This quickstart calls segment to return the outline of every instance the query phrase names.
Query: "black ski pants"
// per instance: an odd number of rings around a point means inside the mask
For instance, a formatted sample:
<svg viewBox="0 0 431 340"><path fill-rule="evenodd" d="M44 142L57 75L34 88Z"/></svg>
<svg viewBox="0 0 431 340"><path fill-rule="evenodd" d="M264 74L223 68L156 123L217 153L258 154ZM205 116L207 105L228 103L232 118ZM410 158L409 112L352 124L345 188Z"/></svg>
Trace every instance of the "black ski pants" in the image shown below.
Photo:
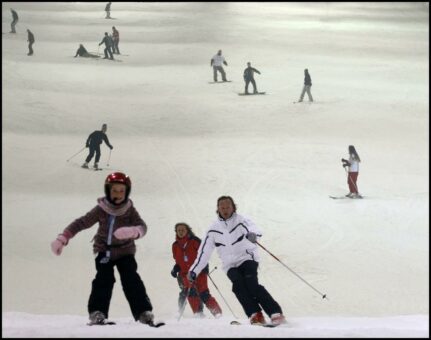
<svg viewBox="0 0 431 340"><path fill-rule="evenodd" d="M119 273L123 290L130 307L133 317L137 321L141 313L145 311L152 311L152 306L143 282L137 272L137 264L134 255L126 255L114 261L110 260L106 263L100 263L100 260L105 257L105 253L101 251L95 259L95 263L97 272L92 284L92 288L88 303L88 312L101 311L108 317L110 301L111 300L114 283L116 282L114 274L114 266L116 266Z"/></svg>
<svg viewBox="0 0 431 340"><path fill-rule="evenodd" d="M29 50L28 55L33 55L34 52L32 46L34 43L35 42L29 42L28 47Z"/></svg>
<svg viewBox="0 0 431 340"><path fill-rule="evenodd" d="M112 47L110 46L106 46L104 50L105 59L106 58L113 59Z"/></svg>
<svg viewBox="0 0 431 340"><path fill-rule="evenodd" d="M248 87L250 83L251 82L253 86L253 92L256 93L257 93L257 89L255 80L253 79L255 78L249 78L251 79L246 78L245 81L245 93L248 93Z"/></svg>
<svg viewBox="0 0 431 340"><path fill-rule="evenodd" d="M90 145L89 148L89 154L86 159L85 161L88 163L90 162L94 155L94 153L96 154L95 159L95 163L98 163L100 159L101 153L100 149L100 145Z"/></svg>
<svg viewBox="0 0 431 340"><path fill-rule="evenodd" d="M244 262L238 267L229 269L227 275L232 282L233 283L232 290L242 306L247 316L249 317L254 313L261 311L263 309L268 316L270 316L275 313L282 313L280 305L276 302L265 288L259 284L257 274L258 262L250 260Z"/></svg>

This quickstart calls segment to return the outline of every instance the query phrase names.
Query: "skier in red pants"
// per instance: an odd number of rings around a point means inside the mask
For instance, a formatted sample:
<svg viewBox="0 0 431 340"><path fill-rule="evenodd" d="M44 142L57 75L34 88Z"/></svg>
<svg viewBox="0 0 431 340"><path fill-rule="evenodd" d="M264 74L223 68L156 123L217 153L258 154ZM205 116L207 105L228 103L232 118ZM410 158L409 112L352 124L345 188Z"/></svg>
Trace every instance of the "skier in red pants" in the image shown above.
<svg viewBox="0 0 431 340"><path fill-rule="evenodd" d="M192 265L196 258L201 241L198 237L196 237L189 226L185 223L177 223L175 226L176 240L172 245L173 259L174 257L176 263L174 267L173 272L179 267L178 275L180 275L187 291L187 299L194 314L199 315L201 311L200 306L201 300L205 305L216 318L220 317L222 315L222 311L219 305L213 296L209 292L207 281L208 270L208 266L198 275L194 283L192 285L187 278L187 274L191 265Z"/></svg>
<svg viewBox="0 0 431 340"><path fill-rule="evenodd" d="M349 160L342 158L343 167L348 167L348 176L347 180L350 192L345 196L351 198L362 198L358 191L357 183L357 179L359 171L359 163L361 162L360 158L353 145L348 146L349 156Z"/></svg>

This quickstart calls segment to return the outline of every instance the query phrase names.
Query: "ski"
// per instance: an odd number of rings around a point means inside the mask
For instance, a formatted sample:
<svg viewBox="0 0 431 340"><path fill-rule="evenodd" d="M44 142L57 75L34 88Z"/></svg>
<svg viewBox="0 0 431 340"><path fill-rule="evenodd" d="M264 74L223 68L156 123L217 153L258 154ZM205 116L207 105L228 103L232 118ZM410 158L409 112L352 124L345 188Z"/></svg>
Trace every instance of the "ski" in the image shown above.
<svg viewBox="0 0 431 340"><path fill-rule="evenodd" d="M210 84L222 83L233 82L229 80L225 81L219 81L207 82Z"/></svg>
<svg viewBox="0 0 431 340"><path fill-rule="evenodd" d="M248 324L251 326L257 326L270 328L274 328L278 326L279 325L273 324ZM243 324L235 320L230 322L230 325L246 325L244 324Z"/></svg>
<svg viewBox="0 0 431 340"><path fill-rule="evenodd" d="M165 323L163 322L159 322L155 323L153 322L149 322L151 323L146 323L148 326L157 328L165 325Z"/></svg>
<svg viewBox="0 0 431 340"><path fill-rule="evenodd" d="M349 199L347 198L354 199L362 199L365 197L361 196L355 197L339 196L329 196L330 198L335 199Z"/></svg>
<svg viewBox="0 0 431 340"><path fill-rule="evenodd" d="M104 320L100 322L93 322L95 323L91 322L87 323L88 326L92 326L95 325L99 326L110 325L116 325L116 323L112 321Z"/></svg>
<svg viewBox="0 0 431 340"><path fill-rule="evenodd" d="M238 93L238 95L242 96L257 95L264 95L267 93L265 92L260 92L256 93Z"/></svg>

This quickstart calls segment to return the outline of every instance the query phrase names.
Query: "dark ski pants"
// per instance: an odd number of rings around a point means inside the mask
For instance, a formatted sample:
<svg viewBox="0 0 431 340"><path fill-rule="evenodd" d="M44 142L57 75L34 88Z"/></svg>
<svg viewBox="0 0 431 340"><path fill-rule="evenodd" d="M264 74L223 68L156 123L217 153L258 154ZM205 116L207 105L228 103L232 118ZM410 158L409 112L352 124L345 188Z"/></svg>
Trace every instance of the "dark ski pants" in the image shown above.
<svg viewBox="0 0 431 340"><path fill-rule="evenodd" d="M28 56L29 55L33 55L33 51L34 53L32 46L34 42L30 42L28 46L29 50Z"/></svg>
<svg viewBox="0 0 431 340"><path fill-rule="evenodd" d="M250 83L251 82L253 86L253 92L256 93L257 93L257 89L255 80L253 79L255 78L250 78L252 79L245 79L245 93L248 93L248 87Z"/></svg>
<svg viewBox="0 0 431 340"><path fill-rule="evenodd" d="M106 46L104 50L105 58L113 59L113 57L112 50L110 46L107 47ZM108 55L109 53L109 57Z"/></svg>
<svg viewBox="0 0 431 340"><path fill-rule="evenodd" d="M18 21L19 20L13 20L11 24L11 32L9 33L16 33L15 27Z"/></svg>
<svg viewBox="0 0 431 340"><path fill-rule="evenodd" d="M114 40L113 53L118 54L120 54L119 47L119 40Z"/></svg>
<svg viewBox="0 0 431 340"><path fill-rule="evenodd" d="M94 153L96 154L95 161L95 163L98 163L100 159L101 153L100 149L100 145L94 146L90 145L89 148L89 154L86 159L85 161L88 163L90 162L94 155Z"/></svg>
<svg viewBox="0 0 431 340"><path fill-rule="evenodd" d="M282 313L280 305L276 302L265 288L258 283L257 270L259 264L255 261L249 260L244 262L238 267L229 269L227 273L228 277L233 282L232 290L242 306L247 316L249 317L253 314L263 309L268 316L270 316L275 313Z"/></svg>
<svg viewBox="0 0 431 340"><path fill-rule="evenodd" d="M220 72L222 77L223 82L224 81L228 81L226 79L226 74L222 66L213 66L213 76L215 83L217 80L217 72Z"/></svg>
<svg viewBox="0 0 431 340"><path fill-rule="evenodd" d="M88 303L88 312L101 311L108 317L109 309L114 283L116 282L114 274L114 266L116 266L119 273L124 293L128 301L134 319L138 320L141 313L145 311L152 311L152 306L143 282L137 272L137 264L134 255L130 255L124 256L114 261L111 260L106 263L100 263L100 261L106 254L103 252L98 254L95 260L97 273L95 278L92 282L92 289Z"/></svg>

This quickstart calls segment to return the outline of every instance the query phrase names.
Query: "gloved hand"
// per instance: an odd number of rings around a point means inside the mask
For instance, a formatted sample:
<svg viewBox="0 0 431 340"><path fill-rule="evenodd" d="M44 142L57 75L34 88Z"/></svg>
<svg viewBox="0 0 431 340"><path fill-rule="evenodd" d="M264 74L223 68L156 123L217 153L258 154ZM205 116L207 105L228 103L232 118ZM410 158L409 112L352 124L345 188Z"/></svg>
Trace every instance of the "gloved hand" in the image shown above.
<svg viewBox="0 0 431 340"><path fill-rule="evenodd" d="M111 151L113 148L113 146L110 146Z"/></svg>
<svg viewBox="0 0 431 340"><path fill-rule="evenodd" d="M140 237L141 237L141 228L140 228L136 226L132 226L130 227L122 227L118 229L113 233L116 238L121 240L126 239L136 239Z"/></svg>
<svg viewBox="0 0 431 340"><path fill-rule="evenodd" d="M178 273L180 270L180 266L177 264L176 263L171 271L171 275L173 278L177 278Z"/></svg>
<svg viewBox="0 0 431 340"><path fill-rule="evenodd" d="M196 273L192 271L187 273L187 278L190 283L193 284L196 279Z"/></svg>
<svg viewBox="0 0 431 340"><path fill-rule="evenodd" d="M84 146L87 148L90 146L87 144Z"/></svg>
<svg viewBox="0 0 431 340"><path fill-rule="evenodd" d="M54 254L58 256L62 253L62 250L65 245L67 245L68 241L68 240L63 234L59 234L56 239L51 244L51 249Z"/></svg>
<svg viewBox="0 0 431 340"><path fill-rule="evenodd" d="M251 232L249 232L246 236L246 237L250 242L255 243L256 243L257 239L257 235L255 233Z"/></svg>

